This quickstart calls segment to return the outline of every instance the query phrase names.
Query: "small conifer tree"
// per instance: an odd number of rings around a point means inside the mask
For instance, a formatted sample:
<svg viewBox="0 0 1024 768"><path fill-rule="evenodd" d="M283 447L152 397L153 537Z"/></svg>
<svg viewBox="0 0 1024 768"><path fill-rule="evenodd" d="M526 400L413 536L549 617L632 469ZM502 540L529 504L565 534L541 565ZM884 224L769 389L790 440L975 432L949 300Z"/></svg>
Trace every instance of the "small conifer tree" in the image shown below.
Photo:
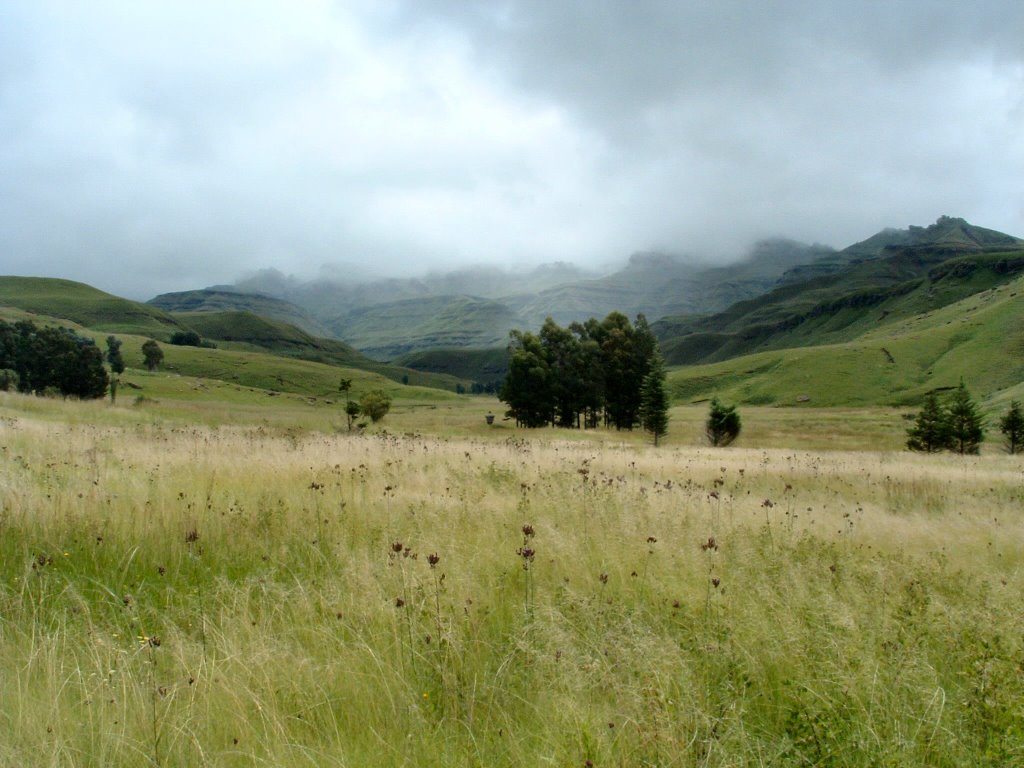
<svg viewBox="0 0 1024 768"><path fill-rule="evenodd" d="M653 435L655 447L659 444L659 438L667 434L669 418L669 399L665 385L666 378L663 360L660 354L656 352L651 359L650 368L644 379L641 392L641 405L640 412L641 424L645 430Z"/></svg>
<svg viewBox="0 0 1024 768"><path fill-rule="evenodd" d="M111 369L114 374L120 374L124 372L125 368L125 364L121 352L122 342L114 336L110 335L106 339L107 350L106 357Z"/></svg>
<svg viewBox="0 0 1024 768"><path fill-rule="evenodd" d="M980 445L984 438L983 419L962 380L954 392L947 413L949 432L949 450L962 454L978 454L980 450Z"/></svg>
<svg viewBox="0 0 1024 768"><path fill-rule="evenodd" d="M1001 433L1004 435L1004 442L1007 452L1013 454L1024 452L1024 414L1018 401L1012 401L1009 409L999 423Z"/></svg>
<svg viewBox="0 0 1024 768"><path fill-rule="evenodd" d="M950 435L949 421L945 410L942 406L936 394L932 392L927 395L922 409L916 417L914 426L907 431L908 439L906 445L910 450L926 452L938 452L943 450L949 445Z"/></svg>
<svg viewBox="0 0 1024 768"><path fill-rule="evenodd" d="M142 346L142 350L144 357L144 364L149 371L156 371L164 358L164 354L158 343L154 340L150 339L145 342Z"/></svg>
<svg viewBox="0 0 1024 768"><path fill-rule="evenodd" d="M705 433L712 446L723 447L732 443L738 436L741 430L741 421L735 406L723 406L716 396L711 400L709 415L705 427Z"/></svg>

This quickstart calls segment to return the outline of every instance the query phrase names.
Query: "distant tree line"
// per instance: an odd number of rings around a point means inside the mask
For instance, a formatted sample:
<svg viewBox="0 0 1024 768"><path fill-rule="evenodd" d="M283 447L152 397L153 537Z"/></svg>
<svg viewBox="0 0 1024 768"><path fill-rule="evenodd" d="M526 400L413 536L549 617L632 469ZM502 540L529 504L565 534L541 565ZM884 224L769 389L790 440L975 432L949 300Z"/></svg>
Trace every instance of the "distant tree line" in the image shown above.
<svg viewBox="0 0 1024 768"><path fill-rule="evenodd" d="M23 393L42 393L51 392L87 399L104 397L108 384L108 376L103 364L103 354L91 338L80 336L66 328L38 327L30 321L20 321L11 324L0 320L0 388L7 390L13 389Z"/></svg>
<svg viewBox="0 0 1024 768"><path fill-rule="evenodd" d="M645 317L640 313L633 324L623 313L613 312L602 321L592 318L584 323L574 323L564 329L548 317L538 334L515 330L510 335L508 375L499 390L499 398L508 405L507 415L515 420L517 425L531 428L551 425L570 428L593 428L602 424L619 429L631 429L644 424L644 381L653 368L660 377L661 391L648 386L648 396L658 400L667 414L667 400L664 396L664 375L659 360L656 340ZM649 412L646 422L654 426L654 435L664 434L666 422Z"/></svg>

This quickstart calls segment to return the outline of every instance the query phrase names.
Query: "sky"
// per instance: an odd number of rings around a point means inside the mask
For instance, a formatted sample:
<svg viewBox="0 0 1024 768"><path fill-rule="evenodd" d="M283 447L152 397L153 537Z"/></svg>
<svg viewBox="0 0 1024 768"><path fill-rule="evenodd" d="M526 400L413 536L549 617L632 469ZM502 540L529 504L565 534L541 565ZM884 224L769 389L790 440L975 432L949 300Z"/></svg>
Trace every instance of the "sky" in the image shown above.
<svg viewBox="0 0 1024 768"><path fill-rule="evenodd" d="M294 0L65 0L1 0L0 5L0 273L68 277L135 299L226 282L263 267L297 275L406 275L478 263L520 267L560 260L598 268L651 249L712 259L733 259L757 238L779 236L843 247L885 228L929 224L941 215L961 216L976 224L1024 237L1024 4L1017 0L759 0Z"/></svg>

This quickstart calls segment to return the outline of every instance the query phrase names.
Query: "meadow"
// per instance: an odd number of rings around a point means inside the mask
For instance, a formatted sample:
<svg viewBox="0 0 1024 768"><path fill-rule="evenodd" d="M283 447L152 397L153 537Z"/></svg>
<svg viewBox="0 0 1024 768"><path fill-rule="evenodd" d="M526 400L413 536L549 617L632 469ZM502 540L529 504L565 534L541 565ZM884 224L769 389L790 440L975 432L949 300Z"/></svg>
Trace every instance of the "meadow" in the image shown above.
<svg viewBox="0 0 1024 768"><path fill-rule="evenodd" d="M701 407L674 409L669 444L653 449L638 434L516 430L500 420L489 429L481 415L498 404L482 399L399 402L379 428L347 433L337 410L303 397L207 383L200 402L189 379L136 375L148 397L135 404L123 389L118 406L0 395L0 765L69 766L1004 766L1024 764L1024 462L988 447L982 457L922 456L899 450L906 422L896 410L742 409L747 430L736 447L713 449L700 445Z"/></svg>

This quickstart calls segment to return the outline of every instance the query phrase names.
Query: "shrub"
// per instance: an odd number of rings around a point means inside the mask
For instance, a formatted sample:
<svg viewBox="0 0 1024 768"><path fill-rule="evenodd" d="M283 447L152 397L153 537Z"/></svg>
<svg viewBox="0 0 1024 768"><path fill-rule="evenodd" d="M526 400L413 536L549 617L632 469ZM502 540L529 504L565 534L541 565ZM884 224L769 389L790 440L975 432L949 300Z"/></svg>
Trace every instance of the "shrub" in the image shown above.
<svg viewBox="0 0 1024 768"><path fill-rule="evenodd" d="M705 427L705 433L712 446L723 447L732 443L739 436L741 429L741 420L735 406L723 406L716 396L711 400L709 415Z"/></svg>

